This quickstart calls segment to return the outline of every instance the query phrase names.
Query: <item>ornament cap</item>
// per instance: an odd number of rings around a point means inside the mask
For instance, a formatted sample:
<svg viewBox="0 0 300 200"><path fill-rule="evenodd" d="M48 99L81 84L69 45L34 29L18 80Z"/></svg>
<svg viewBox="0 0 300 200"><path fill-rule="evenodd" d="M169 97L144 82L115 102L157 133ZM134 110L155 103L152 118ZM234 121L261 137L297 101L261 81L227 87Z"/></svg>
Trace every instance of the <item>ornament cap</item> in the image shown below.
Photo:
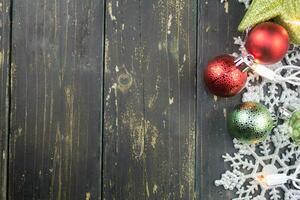
<svg viewBox="0 0 300 200"><path fill-rule="evenodd" d="M242 55L235 59L234 64L235 62L236 67L240 69L243 72L247 72L251 70L251 67L254 63L254 59L253 55L249 54L245 54L247 55Z"/></svg>

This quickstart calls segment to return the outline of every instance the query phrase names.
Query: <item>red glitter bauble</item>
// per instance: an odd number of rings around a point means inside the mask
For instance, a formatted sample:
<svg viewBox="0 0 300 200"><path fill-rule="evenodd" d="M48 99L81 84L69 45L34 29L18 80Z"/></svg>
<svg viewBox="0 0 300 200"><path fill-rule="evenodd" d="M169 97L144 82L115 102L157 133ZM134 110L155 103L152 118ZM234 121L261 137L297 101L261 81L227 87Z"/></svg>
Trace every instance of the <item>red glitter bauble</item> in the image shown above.
<svg viewBox="0 0 300 200"><path fill-rule="evenodd" d="M273 64L279 61L283 58L287 51L289 47L289 38L288 33L285 28L275 23L271 22L265 22L255 26L248 34L245 46L247 50L254 58L256 63L267 64Z"/></svg>
<svg viewBox="0 0 300 200"><path fill-rule="evenodd" d="M235 58L229 55L220 55L209 61L209 62L204 70L204 80L210 92L218 96L224 97L228 97L233 96L240 92L243 88L246 82L247 78L247 73L242 71L238 68L236 66L234 62Z"/></svg>

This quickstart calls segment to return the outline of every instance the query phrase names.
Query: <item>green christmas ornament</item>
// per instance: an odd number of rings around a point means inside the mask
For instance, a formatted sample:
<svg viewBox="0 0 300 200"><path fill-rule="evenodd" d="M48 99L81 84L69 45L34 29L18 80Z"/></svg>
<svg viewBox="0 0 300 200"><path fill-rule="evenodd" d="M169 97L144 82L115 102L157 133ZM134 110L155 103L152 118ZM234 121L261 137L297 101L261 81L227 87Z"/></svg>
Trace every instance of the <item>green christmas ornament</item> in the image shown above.
<svg viewBox="0 0 300 200"><path fill-rule="evenodd" d="M300 143L300 111L296 111L291 117L289 121L289 130L292 140L299 145Z"/></svg>
<svg viewBox="0 0 300 200"><path fill-rule="evenodd" d="M259 23L273 19L278 23L284 27L289 32L290 42L296 44L300 44L300 0L253 0L249 8L241 22L238 28L240 32L241 31L245 31L248 27L251 27Z"/></svg>
<svg viewBox="0 0 300 200"><path fill-rule="evenodd" d="M274 125L274 122L270 113L266 107L259 103L253 102L245 102L235 107L234 111L230 113L228 118L227 125L229 133L234 137L243 142L252 143L256 143L261 141L266 138L271 131Z"/></svg>
<svg viewBox="0 0 300 200"><path fill-rule="evenodd" d="M288 128L291 139L298 145L300 145L300 110L297 110L295 107L291 106L290 107L282 109L280 111L283 119L288 119Z"/></svg>

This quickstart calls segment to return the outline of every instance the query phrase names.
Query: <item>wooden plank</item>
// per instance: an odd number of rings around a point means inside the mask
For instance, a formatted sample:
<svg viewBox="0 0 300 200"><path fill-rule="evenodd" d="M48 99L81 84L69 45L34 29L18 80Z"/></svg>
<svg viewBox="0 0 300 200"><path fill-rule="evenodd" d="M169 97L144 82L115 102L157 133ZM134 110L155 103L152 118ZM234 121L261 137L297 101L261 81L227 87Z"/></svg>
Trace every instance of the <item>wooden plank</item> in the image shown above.
<svg viewBox="0 0 300 200"><path fill-rule="evenodd" d="M51 0L14 0L13 9L12 66L12 89L11 124L9 175L9 199L54 199L58 200L89 199L96 199L100 198L101 151L102 75L103 24L104 20L103 14L104 6L102 1L94 0L69 0L65 1Z"/></svg>
<svg viewBox="0 0 300 200"><path fill-rule="evenodd" d="M130 1L115 1L109 0L107 3L105 85L105 121L104 144L104 199L192 199L194 195L195 133L195 110L196 34L196 0L174 0L156 1L152 0Z"/></svg>
<svg viewBox="0 0 300 200"><path fill-rule="evenodd" d="M228 166L224 164L223 160L221 156L227 152L234 152L232 140L227 132L226 125L226 120L227 114L234 106L240 102L240 95L230 98L218 98L210 94L206 89L203 82L202 71L209 59L222 53L231 53L238 50L233 43L233 36L238 36L237 27L244 13L244 6L236 1L228 1L228 7L218 1L199 1L198 8L199 17L198 36L198 53L197 94L197 129L196 162L196 185L197 199L205 200L208 199L230 199L233 197L231 192L226 191L221 187L214 186L214 180L218 179Z"/></svg>
<svg viewBox="0 0 300 200"><path fill-rule="evenodd" d="M0 150L1 154L0 165L0 199L6 199L7 195L7 174L8 142L8 129L9 121L8 123L9 115L9 85L10 57L10 35L11 31L10 10L10 0L0 0L0 14L1 12L0 21Z"/></svg>
<svg viewBox="0 0 300 200"><path fill-rule="evenodd" d="M105 101L104 112L104 146L103 169L103 199L145 199L145 185L143 164L144 134L143 87L143 58L140 34L141 34L140 17L141 13L139 0L127 0L121 1L107 0L106 5L106 24L105 47L105 70L104 97Z"/></svg>
<svg viewBox="0 0 300 200"><path fill-rule="evenodd" d="M144 102L146 124L149 130L145 132L145 145L146 169L145 169L147 193L149 199L193 199L194 195L195 147L195 129L196 83L195 79L196 69L196 18L197 11L196 0L168 0L164 1L144 0L141 5L142 13L141 21L142 31L141 37L144 50L145 65L144 74Z"/></svg>

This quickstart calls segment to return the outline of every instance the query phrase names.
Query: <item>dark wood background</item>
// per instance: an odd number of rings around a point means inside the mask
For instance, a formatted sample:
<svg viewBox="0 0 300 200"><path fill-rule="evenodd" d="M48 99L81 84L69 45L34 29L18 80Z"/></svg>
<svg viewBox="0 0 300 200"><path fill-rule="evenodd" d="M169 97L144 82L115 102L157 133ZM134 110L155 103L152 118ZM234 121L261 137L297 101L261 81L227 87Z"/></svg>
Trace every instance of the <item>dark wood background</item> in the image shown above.
<svg viewBox="0 0 300 200"><path fill-rule="evenodd" d="M216 98L207 92L202 81L202 69L209 59L221 53L230 53L235 50L232 37L238 35L237 26L245 11L243 5L234 0L229 0L228 4L221 4L219 0L39 0L0 0L0 48L0 150L2 154L0 161L0 199L21 200L53 199L58 200L127 199L131 200L154 199L191 199L212 200L231 199L233 194L213 185L226 168L221 157L224 153L233 151L232 142L226 131L225 123L227 111L240 101L240 96L228 99Z"/></svg>

